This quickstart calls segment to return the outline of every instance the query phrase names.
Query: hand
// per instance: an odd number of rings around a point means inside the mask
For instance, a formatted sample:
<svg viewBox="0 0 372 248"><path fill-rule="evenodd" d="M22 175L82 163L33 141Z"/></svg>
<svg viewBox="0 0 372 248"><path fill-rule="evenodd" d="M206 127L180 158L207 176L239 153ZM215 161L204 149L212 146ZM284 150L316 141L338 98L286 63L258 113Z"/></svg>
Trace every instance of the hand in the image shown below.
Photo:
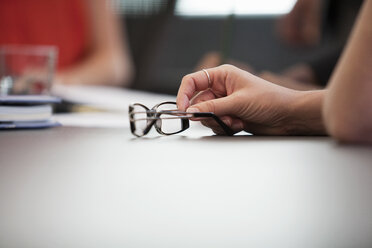
<svg viewBox="0 0 372 248"><path fill-rule="evenodd" d="M177 98L177 103L178 107L181 111L196 112L213 112L223 120L235 133L244 130L254 134L277 135L310 134L324 134L324 128L321 119L321 107L323 92L309 92L297 91L282 87L271 83L242 70L230 65L223 65L218 67L207 70L210 76L210 83L205 72L201 71L185 76L182 81ZM202 124L211 128L217 134L223 134L223 132L213 120L203 119Z"/></svg>
<svg viewBox="0 0 372 248"><path fill-rule="evenodd" d="M214 52L209 52L205 54L197 64L196 68L195 66L195 71L198 71L203 69L204 68L210 68L219 66L223 64L224 64L224 62L222 56L219 52L213 51ZM250 65L244 62L228 58L225 62L232 65L249 72L252 73L256 73L254 68Z"/></svg>
<svg viewBox="0 0 372 248"><path fill-rule="evenodd" d="M278 24L278 31L281 38L286 42L293 45L305 45L310 46L318 44L321 38L321 22L322 0L298 0L292 10L286 15L279 19Z"/></svg>
<svg viewBox="0 0 372 248"><path fill-rule="evenodd" d="M266 80L281 86L292 89L297 90L311 90L322 89L322 87L318 84L312 69L308 65L304 64L297 64L290 67L284 71L280 75L269 71L264 71L257 75Z"/></svg>

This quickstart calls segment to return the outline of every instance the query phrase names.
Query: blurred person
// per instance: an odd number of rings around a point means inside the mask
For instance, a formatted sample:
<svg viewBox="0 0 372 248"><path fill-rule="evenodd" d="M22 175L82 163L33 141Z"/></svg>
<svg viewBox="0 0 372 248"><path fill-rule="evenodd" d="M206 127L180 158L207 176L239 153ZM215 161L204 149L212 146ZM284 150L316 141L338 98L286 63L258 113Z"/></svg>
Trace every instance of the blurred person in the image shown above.
<svg viewBox="0 0 372 248"><path fill-rule="evenodd" d="M244 63L230 59L223 61L222 56L217 52L211 52L206 54L197 65L197 69L213 67L225 63L233 64L240 68L254 73L267 80L288 88L299 90L309 90L320 89L325 87L342 51L343 45L346 41L348 35L361 4L363 0L356 0L352 1L346 0L297 0L293 8L289 13L278 19L276 29L281 40L291 46L312 47L318 45L322 38L323 29L326 27L334 32L341 45L328 50L319 57L307 62L297 63L285 69L280 73L276 73L266 70L257 73L253 68Z"/></svg>
<svg viewBox="0 0 372 248"><path fill-rule="evenodd" d="M290 44L295 45L307 45L311 46L315 45L319 43L321 39L322 8L323 0L297 0L294 6L290 12L279 19L277 27L278 32L282 40Z"/></svg>
<svg viewBox="0 0 372 248"><path fill-rule="evenodd" d="M213 112L217 115L236 132L245 131L255 134L264 135L321 135L330 134L339 141L372 143L372 29L370 25L372 21L372 0L365 0L350 38L334 73L331 78L329 87L323 90L305 91L295 90L280 86L230 65L225 65L198 72L185 76L181 83L177 97L177 104L180 111L197 112ZM211 128L217 135L224 132L211 120L202 120L203 124Z"/></svg>
<svg viewBox="0 0 372 248"><path fill-rule="evenodd" d="M126 86L130 83L133 72L132 63L126 42L122 35L122 29L119 21L111 9L109 3L105 0L0 0L0 29L2 33L0 37L0 45L50 45L58 47L58 68L53 82L59 84L80 84Z"/></svg>

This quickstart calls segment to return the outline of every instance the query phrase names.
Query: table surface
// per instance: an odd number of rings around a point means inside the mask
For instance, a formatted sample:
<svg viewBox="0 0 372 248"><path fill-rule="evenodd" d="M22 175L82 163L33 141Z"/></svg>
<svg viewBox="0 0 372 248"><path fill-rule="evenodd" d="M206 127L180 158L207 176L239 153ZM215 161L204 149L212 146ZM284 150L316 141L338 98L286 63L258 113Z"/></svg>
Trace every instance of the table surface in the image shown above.
<svg viewBox="0 0 372 248"><path fill-rule="evenodd" d="M0 247L216 247L372 247L372 148L368 147L337 144L328 137L266 137L244 136L228 137L191 135L192 129L185 134L166 137L156 135L139 139L132 136L127 128L86 128L61 127L45 130L0 132Z"/></svg>

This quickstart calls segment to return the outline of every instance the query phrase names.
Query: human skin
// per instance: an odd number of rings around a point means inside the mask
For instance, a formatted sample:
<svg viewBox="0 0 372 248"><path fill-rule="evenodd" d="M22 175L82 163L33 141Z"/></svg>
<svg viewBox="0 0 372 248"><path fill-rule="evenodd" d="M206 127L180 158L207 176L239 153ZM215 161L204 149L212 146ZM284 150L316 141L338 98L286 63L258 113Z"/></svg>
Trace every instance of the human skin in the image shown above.
<svg viewBox="0 0 372 248"><path fill-rule="evenodd" d="M224 122L236 132L244 130L250 133L264 135L323 135L325 132L320 111L324 92L322 91L298 91L290 89L271 83L252 74L230 65L224 65L214 68L208 69L211 81L210 86L207 75L202 71L187 75L183 79L177 97L177 104L179 109L183 111L194 112L212 112L221 117ZM203 124L213 129L216 134L223 134L223 131L211 120L202 120Z"/></svg>
<svg viewBox="0 0 372 248"><path fill-rule="evenodd" d="M329 134L341 141L354 142L372 143L372 30L369 25L372 21L372 0L366 0L350 40L333 76L329 89L314 91L298 91L279 86L230 65L225 65L209 69L210 83L205 72L201 71L185 76L182 80L177 97L177 105L180 110L191 112L213 112L222 118L224 122L236 132L243 130L254 134L273 135L312 135ZM215 133L222 134L222 130L218 128L216 124L209 120L202 120L203 124L213 129Z"/></svg>
<svg viewBox="0 0 372 248"><path fill-rule="evenodd" d="M262 78L266 80L284 87L296 90L312 90L324 88L318 85L315 74L310 66L304 63L299 63L291 66L280 73L276 73L269 71L256 72L252 67L247 64L235 60L229 59L227 63L249 72L257 75ZM204 68L208 68L215 67L221 65L222 59L221 55L217 52L210 52L205 55L201 60L196 67L196 70L200 70Z"/></svg>
<svg viewBox="0 0 372 248"><path fill-rule="evenodd" d="M365 142L372 143L372 29L370 24L372 23L372 0L365 0L363 6L348 44L330 81L330 85L325 102L323 112L328 133L335 137L339 140L349 142Z"/></svg>
<svg viewBox="0 0 372 248"><path fill-rule="evenodd" d="M276 30L281 40L292 46L313 46L318 44L321 39L321 31L322 25L321 21L323 5L323 0L297 0L291 11L287 14L279 18L277 22L277 26ZM255 72L251 66L243 62L231 59L224 61L222 59L222 55L217 52L209 52L203 56L196 67L197 70L219 66L225 62L255 74L266 80L291 89L300 90L311 90L323 88L319 86L314 72L310 65L303 63L294 64L280 73L276 73L265 70L261 72Z"/></svg>
<svg viewBox="0 0 372 248"><path fill-rule="evenodd" d="M133 66L126 40L122 39L122 32L123 28L121 27L118 19L110 8L106 0L84 0L87 11L87 23L91 24L90 27L87 48L87 56L80 62L64 69L58 72L53 83L60 84L79 84L100 85L123 86L127 86L130 82L133 75Z"/></svg>
<svg viewBox="0 0 372 248"><path fill-rule="evenodd" d="M307 46L312 46L318 44L321 38L321 22L322 0L298 0L295 4L293 8L288 14L284 16L279 20L277 29L280 36L282 40L292 45Z"/></svg>

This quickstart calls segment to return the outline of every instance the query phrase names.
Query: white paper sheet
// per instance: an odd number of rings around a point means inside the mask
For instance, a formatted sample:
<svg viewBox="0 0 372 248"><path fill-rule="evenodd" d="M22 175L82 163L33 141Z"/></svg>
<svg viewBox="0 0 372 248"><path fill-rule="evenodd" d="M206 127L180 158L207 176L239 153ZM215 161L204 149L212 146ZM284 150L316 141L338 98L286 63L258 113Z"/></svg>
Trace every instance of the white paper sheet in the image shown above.
<svg viewBox="0 0 372 248"><path fill-rule="evenodd" d="M52 92L53 94L62 98L62 99L77 103L85 104L89 106L96 107L110 111L127 111L129 104L138 102L144 104L150 108L161 102L168 101L175 101L177 97L169 95L150 93L115 87L99 86L87 86L79 85L73 86L59 85L53 85Z"/></svg>
<svg viewBox="0 0 372 248"><path fill-rule="evenodd" d="M176 97L170 95L150 93L120 88L99 86L73 86L55 85L53 88L53 94L60 97L63 99L73 102L84 104L84 105L104 110L99 112L83 112L63 114L55 114L52 118L64 126L68 126L94 128L129 128L128 105L134 103L141 103L151 108L158 103L166 101L176 101ZM191 120L189 130L186 130L183 134L190 136L198 136L211 135L214 133L209 129L204 127L198 122L192 122ZM151 130L150 134L158 135L155 130Z"/></svg>
<svg viewBox="0 0 372 248"><path fill-rule="evenodd" d="M126 113L120 114L121 113L90 112L85 113L80 113L58 114L54 115L53 118L64 126L85 127L111 128L118 128L129 127L129 120Z"/></svg>
<svg viewBox="0 0 372 248"><path fill-rule="evenodd" d="M58 114L54 115L54 120L58 121L64 126L95 127L129 127L128 108L129 104L137 102L145 105L151 108L158 103L166 101L175 101L176 97L174 96L150 93L114 87L96 86L88 86L78 85L74 86L58 85L54 85L52 90L53 94L65 100L104 110L100 112L86 112L80 113Z"/></svg>

